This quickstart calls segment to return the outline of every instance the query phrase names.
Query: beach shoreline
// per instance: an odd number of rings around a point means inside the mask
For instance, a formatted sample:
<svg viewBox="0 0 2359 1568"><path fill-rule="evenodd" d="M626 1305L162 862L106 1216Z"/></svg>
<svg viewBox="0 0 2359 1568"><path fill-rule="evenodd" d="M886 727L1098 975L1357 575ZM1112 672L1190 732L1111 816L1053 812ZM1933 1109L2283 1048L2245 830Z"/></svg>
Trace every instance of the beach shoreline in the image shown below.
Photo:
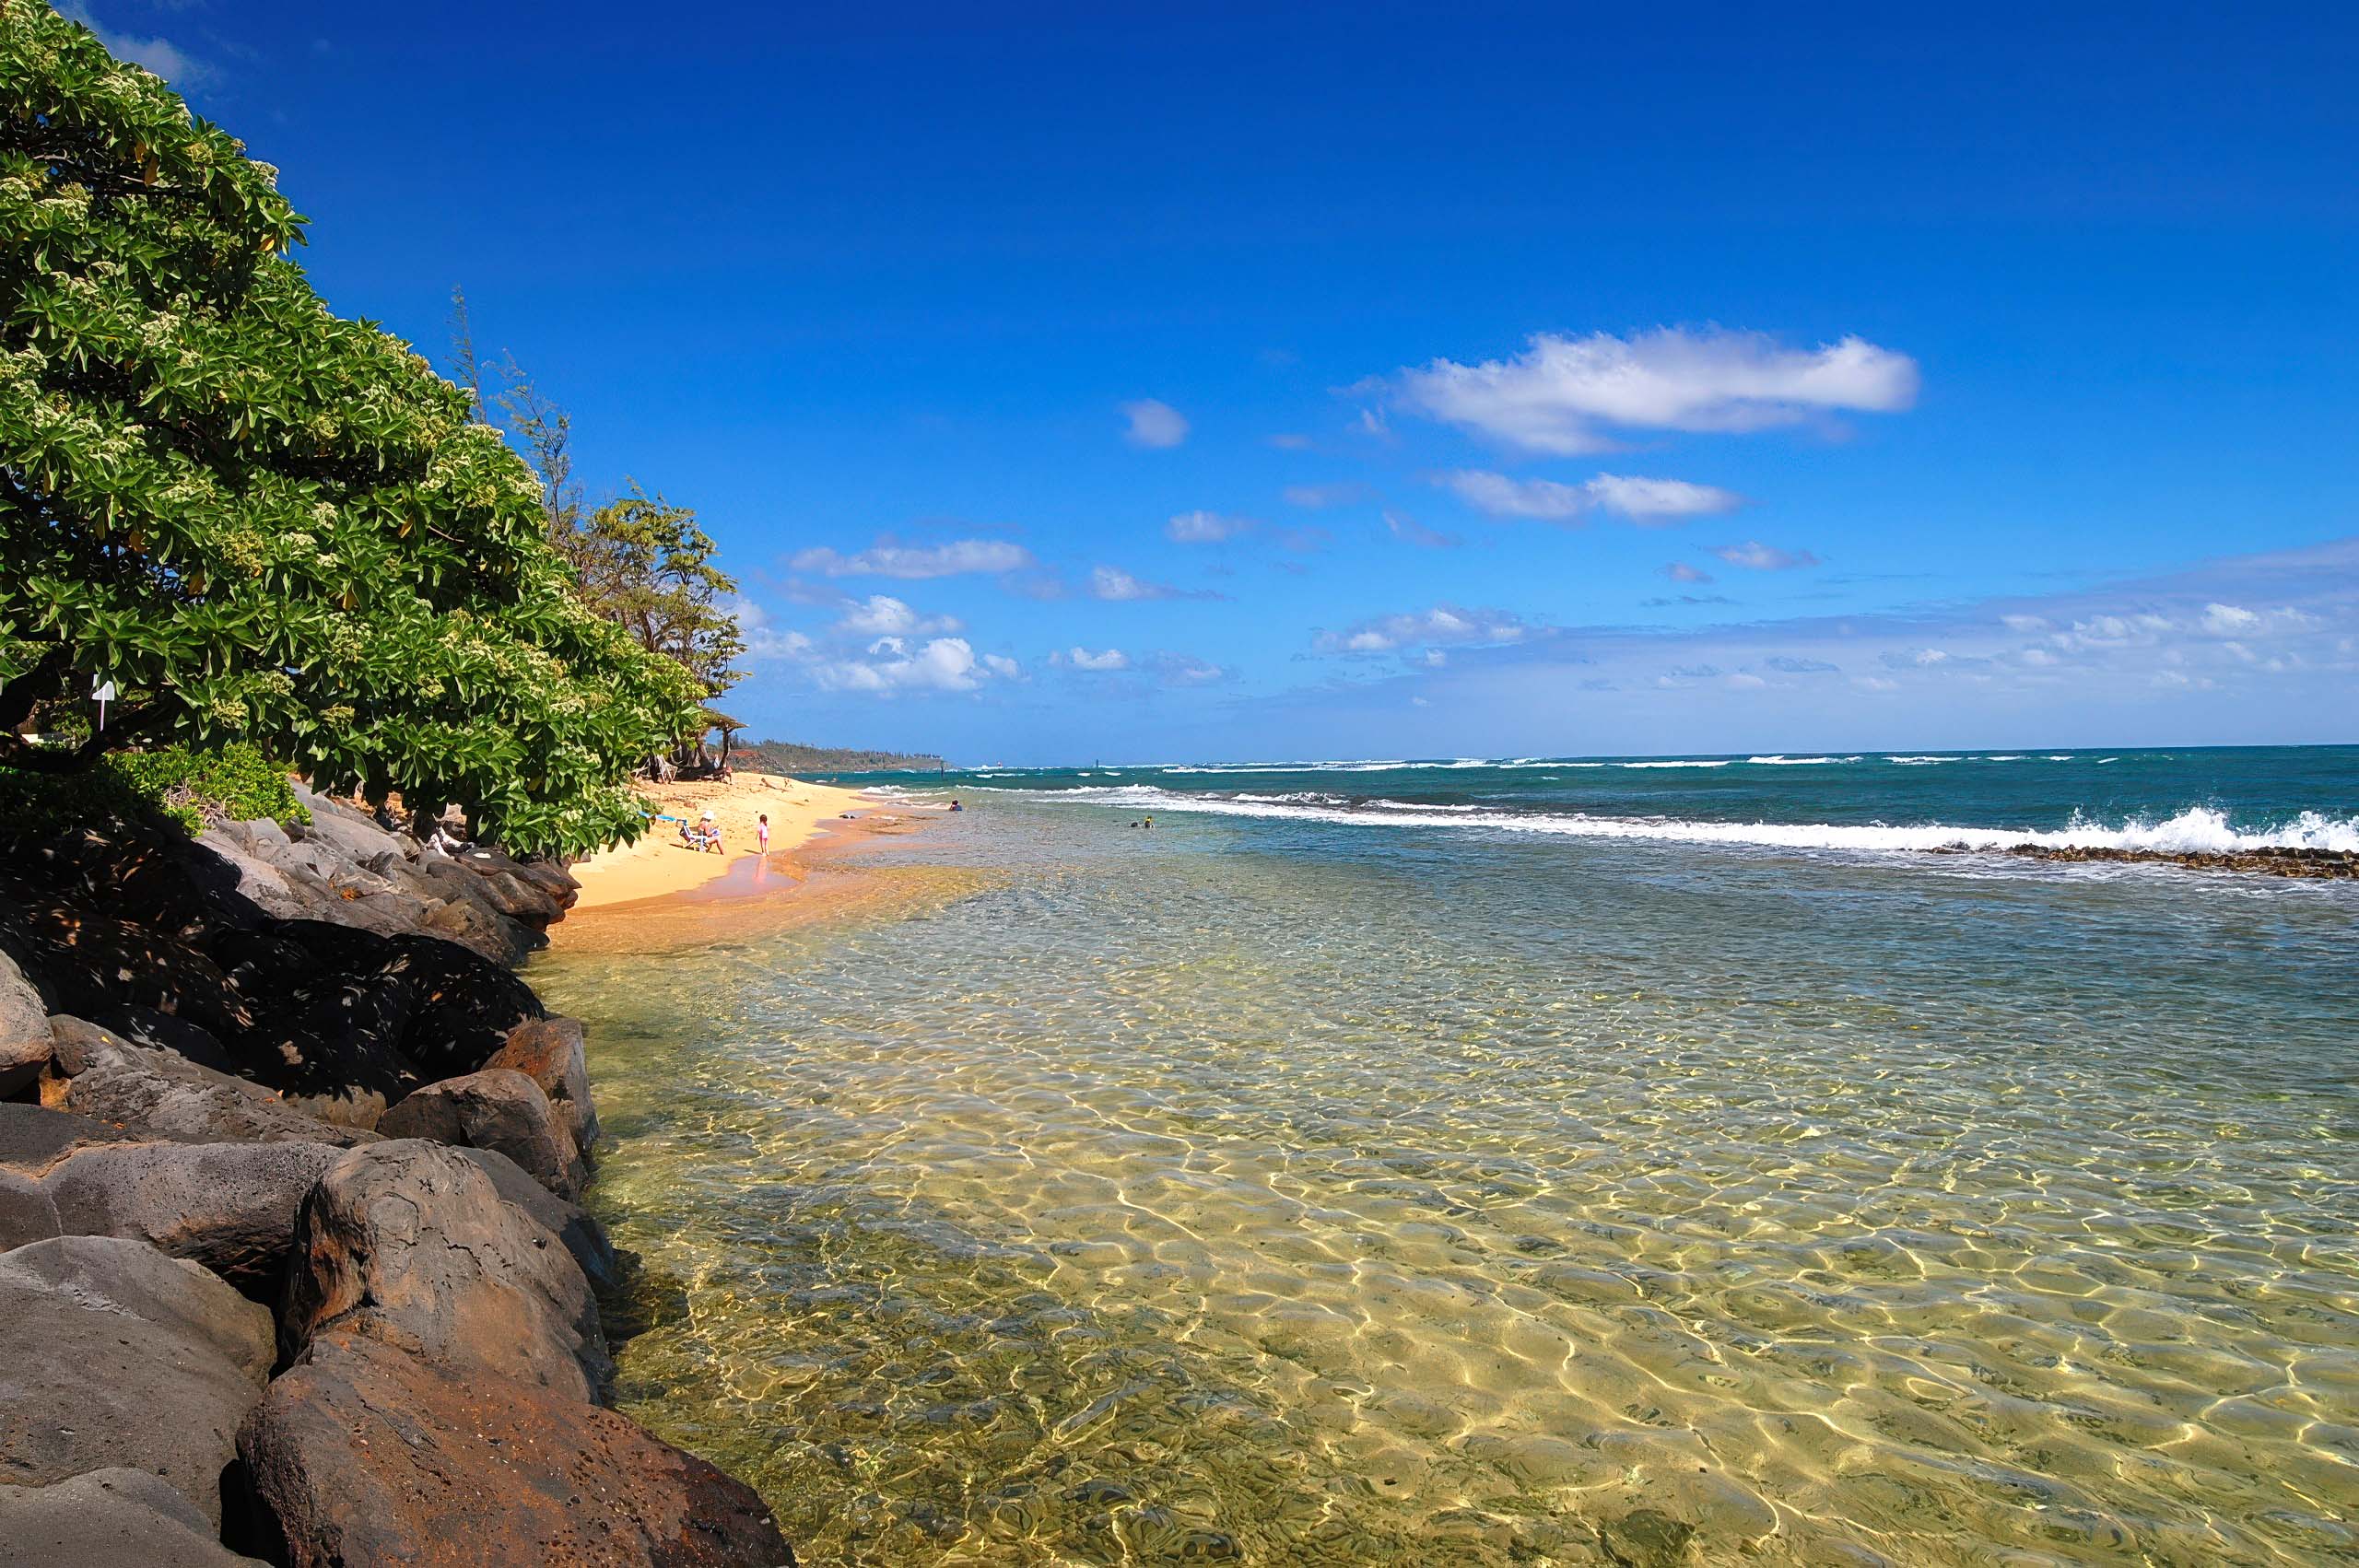
<svg viewBox="0 0 2359 1568"><path fill-rule="evenodd" d="M779 775L739 772L732 781L698 780L641 786L640 791L655 821L635 844L604 849L569 867L581 889L573 913L688 894L730 876L742 862L753 859L758 816L769 815L772 860L804 844L843 820L843 813L874 812L877 804L857 789L806 783ZM675 817L696 823L709 811L722 835L724 853L691 849L681 842Z"/></svg>

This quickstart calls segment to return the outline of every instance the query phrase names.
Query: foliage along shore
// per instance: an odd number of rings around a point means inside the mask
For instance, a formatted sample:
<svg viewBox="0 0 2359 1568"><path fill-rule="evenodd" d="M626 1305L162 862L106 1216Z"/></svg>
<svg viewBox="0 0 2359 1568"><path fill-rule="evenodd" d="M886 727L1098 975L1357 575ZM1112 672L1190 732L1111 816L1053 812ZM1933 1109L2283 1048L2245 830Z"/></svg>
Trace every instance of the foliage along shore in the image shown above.
<svg viewBox="0 0 2359 1568"><path fill-rule="evenodd" d="M730 754L731 764L739 768L802 777L816 773L853 772L936 772L946 766L940 755L823 746L777 741L734 743Z"/></svg>
<svg viewBox="0 0 2359 1568"><path fill-rule="evenodd" d="M305 820L213 818L194 840L159 823L17 841L0 848L0 1308L29 1352L0 1374L0 1539L50 1563L600 1563L761 1568L794 1559L752 1490L610 1410L612 1322L636 1320L631 1269L578 1202L599 1138L581 1025L551 1016L510 967L570 905L574 885L561 869L481 850L446 859L298 784L287 795Z"/></svg>

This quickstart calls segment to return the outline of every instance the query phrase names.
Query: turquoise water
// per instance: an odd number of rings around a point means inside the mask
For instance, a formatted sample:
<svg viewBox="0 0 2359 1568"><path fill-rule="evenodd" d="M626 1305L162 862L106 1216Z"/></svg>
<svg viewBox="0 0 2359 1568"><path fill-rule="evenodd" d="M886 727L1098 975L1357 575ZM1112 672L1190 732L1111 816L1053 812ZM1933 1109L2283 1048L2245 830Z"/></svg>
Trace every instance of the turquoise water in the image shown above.
<svg viewBox="0 0 2359 1568"><path fill-rule="evenodd" d="M628 1409L756 1480L816 1563L2318 1562L2359 1560L2358 886L1899 848L2034 832L2335 842L2359 814L2359 753L2345 749L1637 766L1298 767L1256 774L1124 770L900 781L914 811L956 793L970 809L868 854L870 893L825 926L749 919L738 936L659 955L560 948L533 973L554 1004L589 1018L612 1147L594 1199L663 1286L663 1321L622 1352Z"/></svg>

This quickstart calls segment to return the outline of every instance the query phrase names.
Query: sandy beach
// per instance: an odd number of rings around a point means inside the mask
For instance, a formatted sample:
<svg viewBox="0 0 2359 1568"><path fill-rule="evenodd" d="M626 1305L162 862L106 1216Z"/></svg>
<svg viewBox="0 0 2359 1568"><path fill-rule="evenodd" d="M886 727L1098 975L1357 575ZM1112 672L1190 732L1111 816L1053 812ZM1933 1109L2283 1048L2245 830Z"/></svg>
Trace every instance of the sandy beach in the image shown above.
<svg viewBox="0 0 2359 1568"><path fill-rule="evenodd" d="M651 812L695 822L710 811L723 837L723 853L692 850L681 844L675 822L659 822L635 845L603 851L569 868L582 886L576 910L630 903L691 891L724 876L756 849L757 816L768 814L772 854L801 846L847 812L866 813L876 808L855 789L809 784L781 776L740 772L732 782L698 781L647 786L641 790Z"/></svg>

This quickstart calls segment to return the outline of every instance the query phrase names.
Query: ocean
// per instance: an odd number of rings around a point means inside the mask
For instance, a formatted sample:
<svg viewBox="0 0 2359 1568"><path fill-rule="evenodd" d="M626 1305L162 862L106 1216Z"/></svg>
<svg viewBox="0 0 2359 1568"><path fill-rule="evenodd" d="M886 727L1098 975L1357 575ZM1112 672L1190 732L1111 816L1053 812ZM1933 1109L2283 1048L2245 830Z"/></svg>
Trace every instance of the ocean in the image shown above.
<svg viewBox="0 0 2359 1568"><path fill-rule="evenodd" d="M2359 1557L2359 883L2001 856L1991 846L2359 848L2359 747L1171 765L863 778L927 823L850 858L825 922L745 918L659 952L561 942L530 974L553 1005L587 1019L609 1149L592 1201L644 1263L647 1328L620 1352L626 1410L755 1481L810 1563L2304 1563Z"/></svg>

